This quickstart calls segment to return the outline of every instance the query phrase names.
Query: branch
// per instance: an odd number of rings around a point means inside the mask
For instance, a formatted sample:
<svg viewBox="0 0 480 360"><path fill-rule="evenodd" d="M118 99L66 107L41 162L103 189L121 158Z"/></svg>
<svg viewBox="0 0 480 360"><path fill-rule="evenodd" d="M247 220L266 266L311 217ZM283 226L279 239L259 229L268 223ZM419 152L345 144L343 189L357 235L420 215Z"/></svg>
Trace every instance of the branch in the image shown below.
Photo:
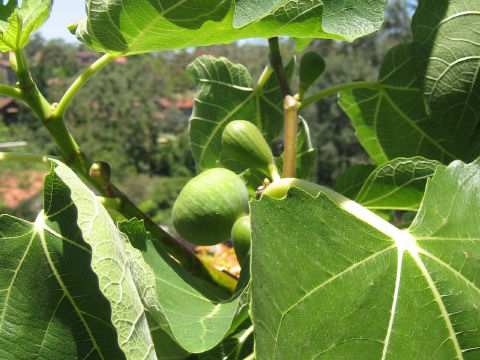
<svg viewBox="0 0 480 360"><path fill-rule="evenodd" d="M296 178L296 147L298 124L298 115L299 101L294 96L287 95L284 100L285 131L284 146L284 159L282 177L287 178Z"/></svg>
<svg viewBox="0 0 480 360"><path fill-rule="evenodd" d="M23 50L20 49L11 54L10 61L12 68L15 72L18 80L18 86L22 100L28 104L40 119L46 119L48 116L52 107L38 89L32 78L27 62L24 55Z"/></svg>
<svg viewBox="0 0 480 360"><path fill-rule="evenodd" d="M51 162L52 157L30 153L5 152L0 152L0 162L3 161L13 161L28 162L35 163L50 164Z"/></svg>
<svg viewBox="0 0 480 360"><path fill-rule="evenodd" d="M374 89L377 90L380 88L380 84L376 82L351 82L353 83L342 84L334 86L311 96L301 102L300 108L303 108L316 102L327 96L333 95L341 91L346 90L362 88Z"/></svg>
<svg viewBox="0 0 480 360"><path fill-rule="evenodd" d="M99 70L117 57L119 55L105 54L98 59L86 69L83 72L72 84L66 92L56 107L53 115L57 117L63 116L66 109L79 89L84 86L87 81Z"/></svg>
<svg viewBox="0 0 480 360"><path fill-rule="evenodd" d="M288 95L292 95L289 85L287 81L283 65L283 63L279 47L278 37L268 38L269 48L270 48L269 57L271 66L277 78L283 97Z"/></svg>
<svg viewBox="0 0 480 360"><path fill-rule="evenodd" d="M23 100L22 94L20 90L21 89L11 87L6 85L0 84L0 95L9 97L24 101Z"/></svg>

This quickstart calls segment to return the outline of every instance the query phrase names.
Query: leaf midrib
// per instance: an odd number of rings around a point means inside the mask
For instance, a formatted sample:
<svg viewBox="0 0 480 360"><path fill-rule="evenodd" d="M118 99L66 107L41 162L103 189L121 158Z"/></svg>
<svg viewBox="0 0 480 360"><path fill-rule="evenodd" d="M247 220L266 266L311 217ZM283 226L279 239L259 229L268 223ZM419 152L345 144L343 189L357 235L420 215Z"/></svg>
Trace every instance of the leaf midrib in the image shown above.
<svg viewBox="0 0 480 360"><path fill-rule="evenodd" d="M57 269L51 257L46 241L44 230L44 215L42 211L37 218L35 225L35 231L38 231L38 233L44 253L51 270L54 275L64 294L68 299L75 311L77 315L80 319L84 327L88 334L93 346L96 350L102 360L106 359L103 354L91 330L89 325L85 319L82 311L78 307L73 297L70 293L62 278Z"/></svg>

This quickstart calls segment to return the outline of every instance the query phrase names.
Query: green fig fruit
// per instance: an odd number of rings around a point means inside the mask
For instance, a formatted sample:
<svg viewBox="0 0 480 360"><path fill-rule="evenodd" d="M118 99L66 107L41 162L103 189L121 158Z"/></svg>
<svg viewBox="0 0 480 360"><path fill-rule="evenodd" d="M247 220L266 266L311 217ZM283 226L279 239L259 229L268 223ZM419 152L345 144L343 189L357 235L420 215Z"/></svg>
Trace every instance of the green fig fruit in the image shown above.
<svg viewBox="0 0 480 360"><path fill-rule="evenodd" d="M251 216L247 215L240 218L234 223L231 234L234 246L234 250L238 260L239 264L242 265L246 258L249 252L251 243L251 232L250 217Z"/></svg>
<svg viewBox="0 0 480 360"><path fill-rule="evenodd" d="M225 241L229 238L233 224L237 219L248 212L248 193L246 187L241 178L231 171L223 168L213 168L203 172L189 181L181 191L173 206L172 215L172 222L179 235L186 240L197 245L212 245Z"/></svg>
<svg viewBox="0 0 480 360"><path fill-rule="evenodd" d="M226 154L233 159L248 165L249 167L254 168L268 169L269 165L273 163L273 155L271 150L260 131L253 123L243 120L236 120L229 123L224 129L222 137L223 148Z"/></svg>

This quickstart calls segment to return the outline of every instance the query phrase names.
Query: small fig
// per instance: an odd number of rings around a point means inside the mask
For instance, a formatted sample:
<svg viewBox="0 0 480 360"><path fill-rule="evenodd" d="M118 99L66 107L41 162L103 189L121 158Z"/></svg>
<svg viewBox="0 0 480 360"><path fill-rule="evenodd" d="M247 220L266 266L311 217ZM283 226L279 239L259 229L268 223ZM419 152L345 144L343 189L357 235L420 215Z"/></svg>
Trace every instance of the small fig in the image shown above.
<svg viewBox="0 0 480 360"><path fill-rule="evenodd" d="M227 155L236 160L246 164L250 167L257 168L267 169L269 165L273 163L273 155L271 150L260 131L253 123L243 120L236 120L229 123L225 128L222 136L223 148Z"/></svg>
<svg viewBox="0 0 480 360"><path fill-rule="evenodd" d="M110 164L104 161L95 161L91 166L89 172L90 177L94 179L97 183L103 187L104 187L109 184L111 175L111 169Z"/></svg>
<svg viewBox="0 0 480 360"><path fill-rule="evenodd" d="M239 218L234 224L232 229L231 236L233 241L235 253L237 257L238 261L240 265L244 262L249 252L251 243L251 233L250 216L248 215Z"/></svg>
<svg viewBox="0 0 480 360"><path fill-rule="evenodd" d="M199 245L211 245L226 241L230 236L232 227L236 219L248 212L248 193L246 187L241 178L231 171L223 168L213 168L203 172L189 181L181 191L173 206L172 215L172 222L179 235L189 242Z"/></svg>

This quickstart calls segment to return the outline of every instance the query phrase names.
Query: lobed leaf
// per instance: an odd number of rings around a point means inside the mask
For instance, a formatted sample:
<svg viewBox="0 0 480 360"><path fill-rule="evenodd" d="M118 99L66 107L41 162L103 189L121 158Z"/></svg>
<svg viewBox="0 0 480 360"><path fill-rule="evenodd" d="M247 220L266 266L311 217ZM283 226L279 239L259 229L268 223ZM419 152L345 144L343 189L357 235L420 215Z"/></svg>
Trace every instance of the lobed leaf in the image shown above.
<svg viewBox="0 0 480 360"><path fill-rule="evenodd" d="M192 277L172 259L144 228L143 222L134 219L120 224L120 230L129 236L130 240L134 246L142 251L143 258L153 272L155 279L155 288L158 305L148 307L151 314L163 328L167 330L180 345L189 352L200 353L208 350L220 343L231 327L236 317L244 317L249 298L241 285L232 298L225 300L225 295L215 288Z"/></svg>
<svg viewBox="0 0 480 360"><path fill-rule="evenodd" d="M356 38L378 30L382 22L386 1L380 0L372 1L358 0L351 4L346 4L335 1L277 1L270 5L269 1L255 2L248 0L176 0L172 1L130 0L109 1L105 0L88 0L86 4L87 8L87 18L71 26L70 30L76 34L77 38L92 48L102 52L130 54L231 42L242 38L261 37L266 38L281 35L288 35L298 37L318 37L352 41Z"/></svg>
<svg viewBox="0 0 480 360"><path fill-rule="evenodd" d="M478 358L480 350L479 312L480 296L479 240L480 162L468 164L457 161L446 168L439 166L426 188L426 192L418 214L409 230L399 230L350 200L337 196L330 198L321 193L314 197L297 188L291 188L284 199L275 199L263 196L261 200L252 202L252 279L252 314L255 327L256 359L271 359L448 359L473 360Z"/></svg>
<svg viewBox="0 0 480 360"><path fill-rule="evenodd" d="M28 44L31 34L35 31L48 19L52 5L52 0L23 0L19 8L17 0L10 0L4 5L0 4L0 51L14 51L22 49Z"/></svg>
<svg viewBox="0 0 480 360"><path fill-rule="evenodd" d="M146 316L144 302L148 304L155 301L155 287L153 273L143 260L139 251L133 248L130 244L127 237L118 230L105 209L95 195L77 176L70 168L55 159L55 174L59 181L68 187L73 205L78 211L77 224L85 241L92 249L91 267L97 276L100 289L111 305L111 317L118 334L118 342L128 359L157 359Z"/></svg>
<svg viewBox="0 0 480 360"><path fill-rule="evenodd" d="M392 209L410 211L417 211L423 198L427 179L434 175L436 168L444 166L437 161L429 160L419 157L413 158L398 158L388 162L380 166L371 173L366 180L356 196L355 201L370 209Z"/></svg>
<svg viewBox="0 0 480 360"><path fill-rule="evenodd" d="M475 159L480 152L480 100L480 92L478 44L480 43L480 23L478 19L480 11L480 2L473 0L452 0L440 2L432 0L421 0L412 23L413 42L407 45L398 45L388 52L384 59L378 79L378 87L343 91L340 98L340 104L350 117L362 144L374 161L380 164L397 157L411 157L419 155L445 163L458 159L469 162Z"/></svg>
<svg viewBox="0 0 480 360"><path fill-rule="evenodd" d="M76 226L77 210L72 204L69 191L53 172L45 178L44 209L33 223L5 215L0 216L0 358L7 360L30 359L126 359L117 344L117 333L110 320L111 310L109 304L100 291L95 274L90 267L92 252L89 246L84 242L80 229Z"/></svg>

